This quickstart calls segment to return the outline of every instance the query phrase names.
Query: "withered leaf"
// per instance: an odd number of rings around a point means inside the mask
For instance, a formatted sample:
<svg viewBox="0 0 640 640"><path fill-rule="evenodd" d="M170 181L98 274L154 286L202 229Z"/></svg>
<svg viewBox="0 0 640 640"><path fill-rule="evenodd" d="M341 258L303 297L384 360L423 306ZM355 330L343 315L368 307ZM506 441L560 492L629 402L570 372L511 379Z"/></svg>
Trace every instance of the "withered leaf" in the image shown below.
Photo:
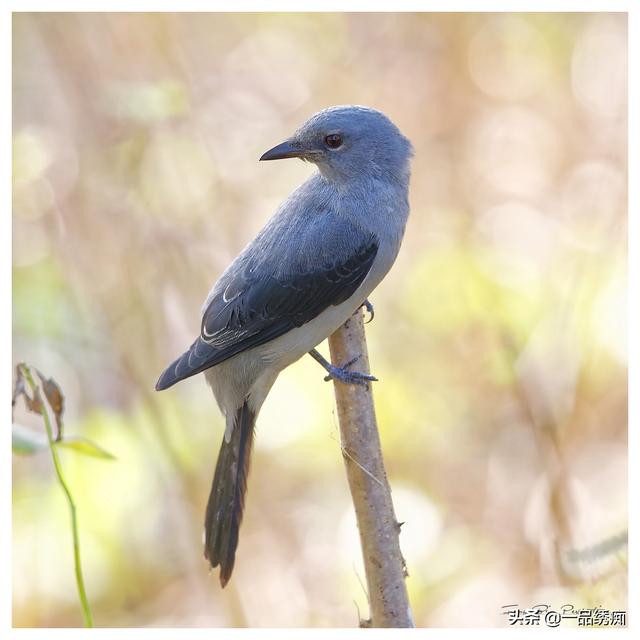
<svg viewBox="0 0 640 640"><path fill-rule="evenodd" d="M33 395L29 395L24 374L24 363L21 363L16 366L16 379L12 399L12 409L14 409L18 398L23 396L28 410L35 413L42 413L42 401L37 386Z"/></svg>
<svg viewBox="0 0 640 640"><path fill-rule="evenodd" d="M55 439L58 443L62 439L63 433L63 429L62 416L64 412L64 396L59 386L53 378L46 378L40 371L36 369L37 374L42 384L42 388L49 404L54 413L56 423L57 431Z"/></svg>
<svg viewBox="0 0 640 640"><path fill-rule="evenodd" d="M27 394L24 377L21 365L19 363L16 367L16 379L12 396L12 409L14 408L16 403L18 399L21 395L27 396Z"/></svg>

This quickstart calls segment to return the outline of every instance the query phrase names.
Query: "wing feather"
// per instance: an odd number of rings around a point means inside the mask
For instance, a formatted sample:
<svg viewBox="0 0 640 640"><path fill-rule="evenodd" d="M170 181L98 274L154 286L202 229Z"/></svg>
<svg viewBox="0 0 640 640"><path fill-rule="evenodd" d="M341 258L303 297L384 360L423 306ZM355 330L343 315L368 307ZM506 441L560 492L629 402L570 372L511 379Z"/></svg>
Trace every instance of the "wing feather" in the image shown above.
<svg viewBox="0 0 640 640"><path fill-rule="evenodd" d="M211 298L203 315L200 335L188 350L165 370L155 388L164 389L183 379L201 372L244 351L266 343L310 321L330 306L340 304L353 295L368 274L377 254L378 246L375 237L363 234L356 249L348 257L320 260L317 268L297 271L294 264L284 273L266 273L254 266L225 274L227 280Z"/></svg>

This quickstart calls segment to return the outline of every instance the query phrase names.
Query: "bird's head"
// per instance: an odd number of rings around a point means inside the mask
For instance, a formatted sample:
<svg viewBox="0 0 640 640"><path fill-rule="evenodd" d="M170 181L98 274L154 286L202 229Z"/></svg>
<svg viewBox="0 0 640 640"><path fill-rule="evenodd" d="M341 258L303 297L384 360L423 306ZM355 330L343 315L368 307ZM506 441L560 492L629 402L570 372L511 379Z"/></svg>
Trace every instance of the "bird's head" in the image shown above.
<svg viewBox="0 0 640 640"><path fill-rule="evenodd" d="M384 114L376 110L364 107L351 105L332 107L317 113L308 120L286 141L264 153L260 160L271 160L294 157L315 163L326 178L333 181L351 180L361 176L392 177L400 180L408 176L408 162L412 154L411 144Z"/></svg>

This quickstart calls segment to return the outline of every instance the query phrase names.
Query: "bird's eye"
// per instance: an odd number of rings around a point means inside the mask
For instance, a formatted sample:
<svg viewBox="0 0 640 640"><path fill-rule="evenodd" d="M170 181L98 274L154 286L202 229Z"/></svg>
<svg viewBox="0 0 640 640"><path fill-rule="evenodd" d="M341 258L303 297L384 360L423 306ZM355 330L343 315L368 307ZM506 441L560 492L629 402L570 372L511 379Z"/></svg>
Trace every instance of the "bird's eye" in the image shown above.
<svg viewBox="0 0 640 640"><path fill-rule="evenodd" d="M343 144L343 140L341 135L337 134L328 134L324 139L326 146L332 149L337 149Z"/></svg>

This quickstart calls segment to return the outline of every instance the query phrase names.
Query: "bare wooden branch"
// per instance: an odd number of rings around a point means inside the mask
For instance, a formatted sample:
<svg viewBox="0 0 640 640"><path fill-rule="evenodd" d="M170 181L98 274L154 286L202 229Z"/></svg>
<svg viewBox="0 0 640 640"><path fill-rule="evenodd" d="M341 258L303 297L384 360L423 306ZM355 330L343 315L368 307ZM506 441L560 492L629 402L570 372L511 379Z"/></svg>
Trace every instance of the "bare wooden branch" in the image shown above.
<svg viewBox="0 0 640 640"><path fill-rule="evenodd" d="M399 547L399 534L400 526L395 517L390 489L385 472L370 382L365 385L349 384L334 381L334 385L344 461L357 519L365 568L371 616L371 627L414 627L405 583L406 567ZM369 365L362 314L360 310L329 338L332 363L337 367L359 356L352 369L369 374Z"/></svg>

